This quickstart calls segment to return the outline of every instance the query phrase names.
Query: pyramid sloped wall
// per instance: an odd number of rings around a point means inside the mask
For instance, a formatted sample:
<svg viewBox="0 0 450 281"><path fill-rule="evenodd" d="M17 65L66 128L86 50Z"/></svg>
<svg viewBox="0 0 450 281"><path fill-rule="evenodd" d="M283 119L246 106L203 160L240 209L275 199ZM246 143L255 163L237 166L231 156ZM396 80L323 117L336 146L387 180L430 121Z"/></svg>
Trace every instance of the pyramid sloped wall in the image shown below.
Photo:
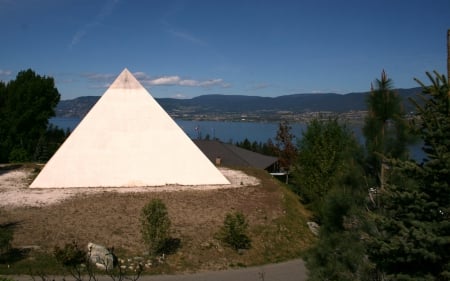
<svg viewBox="0 0 450 281"><path fill-rule="evenodd" d="M129 71L125 69L113 83L45 166L30 187L36 188L83 187L125 187L170 185L174 184L183 185L198 185L229 184L229 182L209 160L166 112L159 105Z"/></svg>

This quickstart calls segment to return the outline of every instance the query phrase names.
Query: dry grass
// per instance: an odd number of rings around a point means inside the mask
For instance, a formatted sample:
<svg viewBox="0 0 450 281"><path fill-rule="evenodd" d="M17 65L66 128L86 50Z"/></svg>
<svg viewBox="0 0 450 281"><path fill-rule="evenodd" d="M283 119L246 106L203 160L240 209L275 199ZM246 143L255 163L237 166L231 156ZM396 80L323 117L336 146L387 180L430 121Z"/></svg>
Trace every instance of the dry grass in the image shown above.
<svg viewBox="0 0 450 281"><path fill-rule="evenodd" d="M13 207L3 208L0 223L7 222L18 223L14 234L13 247L37 246L41 251L51 252L55 246L61 246L74 240L84 247L89 241L108 246L114 246L118 255L127 257L142 256L146 249L140 235L140 213L144 205L154 198L159 198L167 205L172 225L172 237L180 239L181 245L177 252L167 258L164 271L177 272L223 269L238 265L251 265L284 260L298 256L310 243L313 239L306 226L307 213L298 202L295 196L264 172L256 170L245 170L245 172L260 179L260 184L256 186L244 186L236 188L211 190L195 190L128 193L106 192L94 194L81 194L53 205L38 207ZM251 227L252 248L244 253L239 254L221 244L214 236L222 224L226 213L237 210L243 212L248 219Z"/></svg>

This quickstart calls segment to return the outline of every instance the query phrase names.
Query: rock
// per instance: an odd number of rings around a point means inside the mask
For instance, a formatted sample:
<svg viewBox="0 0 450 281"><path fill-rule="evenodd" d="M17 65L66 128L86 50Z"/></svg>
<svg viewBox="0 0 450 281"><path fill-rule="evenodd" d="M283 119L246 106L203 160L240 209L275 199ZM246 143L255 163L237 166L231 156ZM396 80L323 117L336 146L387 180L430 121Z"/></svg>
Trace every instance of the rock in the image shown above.
<svg viewBox="0 0 450 281"><path fill-rule="evenodd" d="M319 232L319 229L320 227L317 223L313 222L307 222L307 224L310 230L314 235L318 236Z"/></svg>
<svg viewBox="0 0 450 281"><path fill-rule="evenodd" d="M26 246L21 246L17 247L18 249L29 250L37 250L41 249L41 247L37 245L28 245Z"/></svg>
<svg viewBox="0 0 450 281"><path fill-rule="evenodd" d="M99 262L95 263L95 266L99 269L105 270L108 268L102 263L97 263Z"/></svg>
<svg viewBox="0 0 450 281"><path fill-rule="evenodd" d="M144 258L142 257L137 256L133 258L134 260L140 262L144 260Z"/></svg>
<svg viewBox="0 0 450 281"><path fill-rule="evenodd" d="M90 242L89 244L88 242L88 248L89 260L96 265L99 269L109 270L113 269L115 262L117 259L113 253L105 247L101 245L95 244Z"/></svg>
<svg viewBox="0 0 450 281"><path fill-rule="evenodd" d="M212 245L208 242L204 242L200 244L201 248L210 248L211 246Z"/></svg>

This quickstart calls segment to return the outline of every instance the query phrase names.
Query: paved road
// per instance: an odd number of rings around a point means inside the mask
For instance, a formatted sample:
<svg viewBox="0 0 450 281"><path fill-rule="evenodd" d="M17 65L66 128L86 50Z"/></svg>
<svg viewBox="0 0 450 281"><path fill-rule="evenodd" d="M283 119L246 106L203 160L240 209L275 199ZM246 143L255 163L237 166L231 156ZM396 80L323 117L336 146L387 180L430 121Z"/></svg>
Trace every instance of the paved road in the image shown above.
<svg viewBox="0 0 450 281"><path fill-rule="evenodd" d="M205 272L193 274L177 275L142 276L138 281L306 281L307 279L306 269L304 263L301 259L294 260L275 264L231 270ZM28 281L32 279L28 276L21 276L13 279L21 281ZM100 277L98 281L111 281L110 277ZM53 277L49 277L57 281L62 280L61 278ZM67 278L64 280L72 280L71 278ZM38 277L36 280L40 280Z"/></svg>
<svg viewBox="0 0 450 281"><path fill-rule="evenodd" d="M303 261L299 259L291 261L275 264L232 270L207 272L185 275L163 275L143 278L142 281L254 281L303 281L307 280L306 268Z"/></svg>

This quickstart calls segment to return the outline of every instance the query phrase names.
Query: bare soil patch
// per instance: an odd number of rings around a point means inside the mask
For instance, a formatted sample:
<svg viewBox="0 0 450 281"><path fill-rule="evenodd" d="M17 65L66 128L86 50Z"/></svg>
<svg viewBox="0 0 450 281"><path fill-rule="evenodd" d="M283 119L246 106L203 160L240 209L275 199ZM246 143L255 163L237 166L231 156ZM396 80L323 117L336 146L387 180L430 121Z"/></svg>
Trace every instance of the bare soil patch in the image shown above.
<svg viewBox="0 0 450 281"><path fill-rule="evenodd" d="M241 171L224 168L220 168L221 171L231 184L227 185L210 185L188 186L175 185L159 186L135 187L113 188L28 188L36 173L34 168L25 166L17 169L6 169L0 170L0 207L9 207L11 208L28 206L35 207L40 206L44 207L52 204L59 203L74 196L104 193L110 192L121 193L137 193L160 192L168 192L188 190L206 190L227 189L248 186L254 186L259 184L259 179L248 175Z"/></svg>
<svg viewBox="0 0 450 281"><path fill-rule="evenodd" d="M240 171L227 169L223 171L227 178L233 183L229 186L206 186L194 188L175 186L169 186L162 188L130 188L116 189L110 188L88 189L31 189L27 187L32 177L32 169L22 169L0 173L0 206L1 214L0 223L9 222L17 223L14 235L13 246L37 248L51 253L55 246L62 246L73 241L84 247L89 242L115 247L117 254L124 256L142 256L145 251L145 245L141 239L140 226L140 216L143 206L154 198L161 198L168 208L172 224L173 237L181 240L181 246L177 252L168 258L167 262L172 272L191 270L223 269L236 264L257 264L269 260L264 256L271 248L271 243L262 233L277 226L273 222L284 216L283 201L285 196L276 180L263 171L251 170ZM248 219L254 236L254 246L242 256L221 244L214 237L222 224L226 213L237 210L243 212ZM270 234L275 239L291 239L283 237L283 229L273 229L274 235Z"/></svg>

